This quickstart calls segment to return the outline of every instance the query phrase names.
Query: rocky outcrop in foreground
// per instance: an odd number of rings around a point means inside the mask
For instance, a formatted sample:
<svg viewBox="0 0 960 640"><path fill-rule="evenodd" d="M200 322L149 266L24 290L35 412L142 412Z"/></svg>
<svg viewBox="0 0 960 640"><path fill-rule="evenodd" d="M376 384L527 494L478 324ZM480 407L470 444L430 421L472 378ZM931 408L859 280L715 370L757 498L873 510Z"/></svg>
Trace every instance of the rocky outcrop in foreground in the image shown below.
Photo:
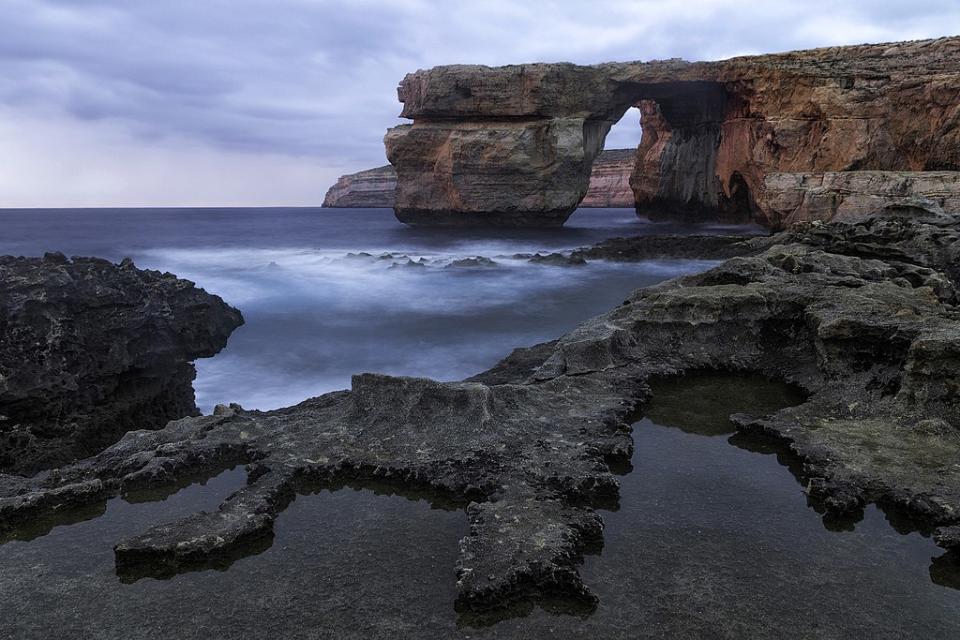
<svg viewBox="0 0 960 640"><path fill-rule="evenodd" d="M960 36L933 40L830 48L693 63L677 60L580 66L569 64L527 64L495 68L466 65L444 66L408 74L398 88L404 116L414 122L388 130L385 139L388 158L399 174L395 211L399 220L414 224L457 225L561 226L585 195L592 167L609 129L632 106L640 109L643 134L631 181L639 214L708 219L754 218L776 229L798 221L828 218L896 203L905 196L937 201L958 196L956 173L960 165Z"/></svg>
<svg viewBox="0 0 960 640"><path fill-rule="evenodd" d="M216 297L173 275L137 269L129 259L117 265L97 258L67 258L60 254L48 254L43 258L0 257L0 472L29 473L61 465L91 455L116 442L127 430L161 428L168 420L199 414L194 401L192 359L213 356L225 346L229 334L243 322L240 313Z"/></svg>
<svg viewBox="0 0 960 640"><path fill-rule="evenodd" d="M457 383L369 374L355 376L350 390L326 394L289 408L265 412L220 406L213 416L182 419L158 431L135 431L95 457L33 478L0 477L0 525L9 527L54 509L100 501L134 487L155 486L240 463L248 464L248 483L213 512L200 513L117 542L117 570L132 575L165 575L243 553L270 536L274 520L297 492L328 483L382 481L464 501L471 532L461 541L457 575L458 606L477 609L556 592L592 601L593 596L576 571L584 546L602 535L603 523L595 508L617 498L618 484L610 465L630 458L632 424L649 395L652 378L706 370L753 372L799 385L810 395L804 403L767 416L736 416L739 427L779 438L804 460L804 483L816 506L831 515L855 513L870 501L899 508L925 527L936 528L940 545L960 548L960 333L957 290L960 259L960 218L909 213L850 223L812 224L773 237L727 240L711 245L713 251L739 254L711 270L634 292L620 307L586 322L560 340L516 351L490 371ZM672 242L640 239L632 249L626 239L596 249L624 259L665 251Z"/></svg>
<svg viewBox="0 0 960 640"><path fill-rule="evenodd" d="M594 163L587 193L579 206L588 208L598 207L634 208L634 197L629 183L636 154L633 149L615 149L602 151ZM391 208L395 205L396 173L391 165L341 176L335 185L329 189L323 203L323 207L354 208Z"/></svg>

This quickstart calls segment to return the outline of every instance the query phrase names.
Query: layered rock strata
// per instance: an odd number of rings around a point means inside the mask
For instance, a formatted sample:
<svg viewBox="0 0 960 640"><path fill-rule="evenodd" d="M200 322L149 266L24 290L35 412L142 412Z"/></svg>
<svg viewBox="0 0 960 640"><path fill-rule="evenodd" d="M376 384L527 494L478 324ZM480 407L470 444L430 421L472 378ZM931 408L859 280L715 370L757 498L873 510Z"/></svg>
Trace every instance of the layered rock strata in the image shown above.
<svg viewBox="0 0 960 640"><path fill-rule="evenodd" d="M357 375L350 390L326 394L289 408L265 412L220 406L214 415L180 420L158 431L136 431L93 458L31 478L0 477L0 525L9 527L53 510L100 501L134 487L157 486L236 464L248 464L248 483L215 510L151 529L116 545L116 562L121 572L169 574L237 553L271 534L273 522L297 492L318 485L375 479L468 502L469 534L461 541L457 575L458 604L473 609L556 592L592 601L593 596L576 571L584 546L602 535L602 520L594 509L616 499L618 484L609 465L631 454L630 424L650 394L650 379L706 370L753 372L799 385L810 395L804 403L767 416L736 416L738 426L782 439L805 463L803 481L816 506L832 516L858 512L868 501L899 508L932 530L943 547L960 548L960 325L957 291L960 259L960 218L902 212L852 223L811 224L777 236L729 240L713 249L741 254L708 271L634 292L621 306L582 325L559 340L515 352L488 372L455 383L371 374ZM639 257L670 246L666 243L634 251ZM611 249L627 259L624 240Z"/></svg>
<svg viewBox="0 0 960 640"><path fill-rule="evenodd" d="M397 178L396 173L391 165L375 168L341 176L333 186L326 192L322 207L351 208L392 208L395 203L395 194Z"/></svg>
<svg viewBox="0 0 960 640"><path fill-rule="evenodd" d="M634 197L630 184L630 177L634 167L635 151L631 149L615 149L602 151L594 162L586 195L579 206L589 208L634 208ZM341 176L335 185L329 189L323 203L323 207L354 208L391 208L395 206L396 172L390 164L386 166Z"/></svg>
<svg viewBox="0 0 960 640"><path fill-rule="evenodd" d="M818 188L846 202L848 209L890 204L900 197L903 178L914 181L904 189L912 195L935 199L938 192L954 193L960 161L960 37L931 40L831 48L694 63L676 60L579 66L568 64L530 64L495 68L463 65L438 67L409 74L398 87L404 116L414 122L389 130L385 138L388 158L399 174L395 210L400 220L418 224L497 224L519 226L561 224L585 196L590 170L608 130L631 106L640 108L643 133L631 181L638 213L715 219L752 217L772 227L844 214L844 206L823 206L824 195L816 195L808 206L796 193L797 184L824 179ZM833 178L838 172L889 172L883 177ZM910 179L904 172L925 174Z"/></svg>
<svg viewBox="0 0 960 640"><path fill-rule="evenodd" d="M924 209L935 211L960 212L960 172L948 171L850 171L819 173L771 173L766 175L764 185L768 198L767 203L771 216L785 222L805 220L855 219L885 208L898 207Z"/></svg>
<svg viewBox="0 0 960 640"><path fill-rule="evenodd" d="M118 440L127 430L160 428L170 420L198 413L191 384L196 374L191 360L212 356L223 348L231 332L243 323L240 313L216 297L173 275L137 269L129 260L116 264L93 258L68 259L61 254L47 254L43 259L0 257L0 472L30 473L92 455Z"/></svg>
<svg viewBox="0 0 960 640"><path fill-rule="evenodd" d="M602 151L597 157L592 166L587 193L578 206L588 208L633 208L635 204L633 192L630 185L630 179L633 169L636 153L634 149L613 149Z"/></svg>

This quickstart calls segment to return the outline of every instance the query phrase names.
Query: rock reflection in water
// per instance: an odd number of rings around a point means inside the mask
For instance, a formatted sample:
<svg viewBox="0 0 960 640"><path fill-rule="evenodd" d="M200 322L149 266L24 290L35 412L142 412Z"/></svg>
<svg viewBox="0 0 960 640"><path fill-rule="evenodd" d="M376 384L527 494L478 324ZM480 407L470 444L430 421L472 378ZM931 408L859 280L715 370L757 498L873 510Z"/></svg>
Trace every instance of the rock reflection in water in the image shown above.
<svg viewBox="0 0 960 640"><path fill-rule="evenodd" d="M165 495L133 495L107 503L103 517L54 528L44 537L0 545L1 636L21 638L61 637L152 638L164 633L186 638L525 638L749 637L804 638L867 636L878 638L955 637L960 631L960 562L894 515L870 506L848 532L826 530L790 471L803 475L790 454L774 443L734 433L726 415L738 412L761 414L803 399L797 390L759 378L707 374L658 382L644 418L635 425L636 450L615 511L605 512L604 546L587 552L581 574L600 599L595 609L564 600L525 601L490 615L459 614L454 610L457 540L468 532L463 506L388 486L329 487L297 496L276 521L273 538L253 555L233 560L231 565L124 584L114 574L110 544L124 535L202 508L213 508L244 481L238 469L180 490L162 502L136 502Z"/></svg>

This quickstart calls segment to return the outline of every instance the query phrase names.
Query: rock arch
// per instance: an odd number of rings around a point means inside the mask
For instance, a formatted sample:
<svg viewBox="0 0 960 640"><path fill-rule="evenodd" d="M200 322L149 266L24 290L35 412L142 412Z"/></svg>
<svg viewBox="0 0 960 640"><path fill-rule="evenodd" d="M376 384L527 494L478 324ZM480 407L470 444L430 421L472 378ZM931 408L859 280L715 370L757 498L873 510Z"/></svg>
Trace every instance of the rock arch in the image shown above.
<svg viewBox="0 0 960 640"><path fill-rule="evenodd" d="M915 42L830 48L698 63L675 60L581 66L564 63L492 67L453 65L410 73L397 89L404 116L414 122L388 130L385 139L388 158L398 173L395 213L400 220L411 224L452 225L560 226L586 194L591 167L609 129L632 106L640 106L644 132L631 181L639 213L711 219L747 215L776 228L797 220L851 216L891 204L920 203L924 207L960 208L960 36Z"/></svg>

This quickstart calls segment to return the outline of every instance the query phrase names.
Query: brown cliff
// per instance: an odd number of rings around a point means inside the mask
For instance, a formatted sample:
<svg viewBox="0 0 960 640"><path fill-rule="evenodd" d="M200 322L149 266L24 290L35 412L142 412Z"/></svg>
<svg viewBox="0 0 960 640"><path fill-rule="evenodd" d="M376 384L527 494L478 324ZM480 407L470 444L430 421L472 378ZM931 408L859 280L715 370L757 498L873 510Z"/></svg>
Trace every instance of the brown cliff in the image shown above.
<svg viewBox="0 0 960 640"><path fill-rule="evenodd" d="M327 192L322 207L349 207L384 208L393 207L395 203L394 195L397 181L396 173L391 165L388 165L341 176Z"/></svg>
<svg viewBox="0 0 960 640"><path fill-rule="evenodd" d="M633 171L636 152L632 149L603 150L594 162L587 193L579 207L589 208L617 207L621 208L634 207L634 196L630 186L630 177ZM391 165L342 176L328 191L322 206L341 208L389 208L395 205L396 173Z"/></svg>
<svg viewBox="0 0 960 640"><path fill-rule="evenodd" d="M904 198L951 203L957 194L953 172L960 171L960 37L902 43L840 47L694 63L676 60L595 65L536 64L501 67L444 66L409 74L398 87L403 113L414 122L391 129L385 137L388 158L398 173L396 213L400 220L418 224L498 224L516 226L561 225L585 195L592 165L611 126L633 105L641 110L643 135L631 181L639 213L703 218L750 217L775 227L802 220L828 217ZM869 179L836 179L835 173L868 171ZM815 198L798 195L798 186L817 184ZM846 204L821 206L832 198Z"/></svg>

